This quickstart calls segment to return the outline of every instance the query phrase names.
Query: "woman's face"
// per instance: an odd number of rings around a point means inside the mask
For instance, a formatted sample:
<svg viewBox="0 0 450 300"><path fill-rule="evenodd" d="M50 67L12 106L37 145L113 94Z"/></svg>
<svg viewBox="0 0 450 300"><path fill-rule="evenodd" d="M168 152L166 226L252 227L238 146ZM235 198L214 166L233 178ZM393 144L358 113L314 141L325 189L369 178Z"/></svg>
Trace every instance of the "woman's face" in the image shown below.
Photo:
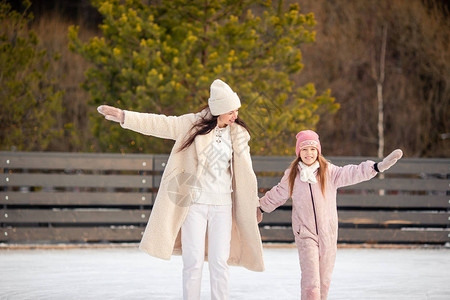
<svg viewBox="0 0 450 300"><path fill-rule="evenodd" d="M309 146L311 147L306 147L301 149L300 151L300 155L301 161L305 164L309 166L313 164L317 159L318 155L318 153L317 148Z"/></svg>
<svg viewBox="0 0 450 300"><path fill-rule="evenodd" d="M235 121L238 117L238 109L235 110L224 114L219 115L218 120L218 126L220 127L224 127L230 125L235 122Z"/></svg>

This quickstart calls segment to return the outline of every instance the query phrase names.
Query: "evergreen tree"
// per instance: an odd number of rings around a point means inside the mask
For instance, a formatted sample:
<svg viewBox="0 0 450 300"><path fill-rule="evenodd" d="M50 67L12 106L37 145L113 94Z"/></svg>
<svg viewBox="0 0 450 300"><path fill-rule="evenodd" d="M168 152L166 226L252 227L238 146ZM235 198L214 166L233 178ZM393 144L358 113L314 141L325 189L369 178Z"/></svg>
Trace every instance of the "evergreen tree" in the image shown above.
<svg viewBox="0 0 450 300"><path fill-rule="evenodd" d="M217 78L224 80L238 93L242 103L240 115L253 131L252 145L253 154L293 154L293 138L299 130L315 127L321 113L336 111L338 107L328 90L317 96L313 83L299 88L293 83L303 67L300 44L314 42L314 15L301 15L298 5L292 5L287 9L283 9L283 1L279 1L276 8L268 1L214 0L210 1L188 0L162 0L146 6L141 0L94 0L94 4L104 18L101 28L103 36L94 38L85 43L78 38L78 27L69 28L70 48L81 55L94 65L87 71L84 87L91 93L93 108L103 103L130 110L176 115L196 111L207 102L210 84ZM172 145L162 140L150 138L127 131L94 115L94 133L99 139L101 150L156 153L167 152Z"/></svg>
<svg viewBox="0 0 450 300"><path fill-rule="evenodd" d="M55 114L62 110L61 103L62 92L53 90L52 79L47 74L49 65L56 57L49 59L46 55L46 50L38 48L38 41L34 32L27 28L33 17L28 11L31 4L30 0L22 1L26 11L22 13L15 12L5 0L0 3L0 93L2 108L0 114L0 122L2 129L0 133L0 149L5 150L46 150L53 138L62 135L61 130L55 129L56 122Z"/></svg>

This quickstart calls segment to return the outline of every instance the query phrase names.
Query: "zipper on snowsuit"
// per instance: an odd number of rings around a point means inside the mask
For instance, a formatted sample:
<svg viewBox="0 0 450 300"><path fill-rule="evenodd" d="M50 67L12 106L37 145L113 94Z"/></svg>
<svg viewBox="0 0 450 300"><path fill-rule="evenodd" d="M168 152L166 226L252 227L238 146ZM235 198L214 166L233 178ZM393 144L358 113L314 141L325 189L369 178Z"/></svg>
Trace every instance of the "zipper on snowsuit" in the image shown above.
<svg viewBox="0 0 450 300"><path fill-rule="evenodd" d="M316 233L318 236L318 229L317 222L316 213L314 201L311 185L309 182L309 186L311 197L312 203L314 215L315 225L316 229Z"/></svg>

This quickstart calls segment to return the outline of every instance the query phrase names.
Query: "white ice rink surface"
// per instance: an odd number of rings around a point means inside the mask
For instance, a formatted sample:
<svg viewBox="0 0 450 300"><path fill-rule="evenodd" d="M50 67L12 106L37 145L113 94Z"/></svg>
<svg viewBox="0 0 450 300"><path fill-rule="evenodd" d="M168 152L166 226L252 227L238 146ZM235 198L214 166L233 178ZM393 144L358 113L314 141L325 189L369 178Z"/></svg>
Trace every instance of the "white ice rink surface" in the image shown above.
<svg viewBox="0 0 450 300"><path fill-rule="evenodd" d="M119 248L55 249L43 250L0 250L0 299L178 299L182 299L181 276L182 263L180 257L174 257L169 261L153 258L135 248ZM410 300L417 299L450 299L450 249L391 249L339 248L330 291L328 299L406 299ZM230 267L230 299L249 300L278 299L283 300L300 299L300 272L296 248L278 248L266 247L263 252L267 271L260 273L252 272L240 267ZM202 299L210 299L208 264L205 262L202 286Z"/></svg>

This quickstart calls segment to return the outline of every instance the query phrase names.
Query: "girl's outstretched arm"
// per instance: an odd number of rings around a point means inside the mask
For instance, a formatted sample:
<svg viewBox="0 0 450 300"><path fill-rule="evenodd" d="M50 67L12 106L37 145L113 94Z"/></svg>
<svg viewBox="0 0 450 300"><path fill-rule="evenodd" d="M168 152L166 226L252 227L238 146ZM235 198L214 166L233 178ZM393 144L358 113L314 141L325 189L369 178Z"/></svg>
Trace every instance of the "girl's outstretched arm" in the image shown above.
<svg viewBox="0 0 450 300"><path fill-rule="evenodd" d="M289 174L291 170L287 169L284 174L280 182L270 190L259 200L262 211L267 212L271 212L277 208L285 203L289 198Z"/></svg>
<svg viewBox="0 0 450 300"><path fill-rule="evenodd" d="M376 176L378 172L382 172L385 171L394 165L402 156L402 152L400 149L396 149L384 159L381 163L376 163L370 160L363 162L358 165L348 165L341 167L331 166L331 176L332 180L337 188L356 184L361 182L366 181Z"/></svg>

